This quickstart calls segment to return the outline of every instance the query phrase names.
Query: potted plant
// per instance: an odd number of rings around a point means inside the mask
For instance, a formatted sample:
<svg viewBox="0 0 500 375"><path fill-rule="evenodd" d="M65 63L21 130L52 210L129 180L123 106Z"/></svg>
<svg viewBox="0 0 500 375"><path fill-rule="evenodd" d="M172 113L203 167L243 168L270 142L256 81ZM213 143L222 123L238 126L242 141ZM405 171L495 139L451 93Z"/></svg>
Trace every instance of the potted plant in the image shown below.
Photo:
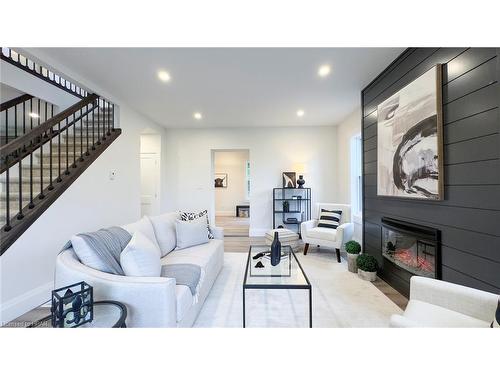
<svg viewBox="0 0 500 375"><path fill-rule="evenodd" d="M375 257L371 255L367 254L362 254L358 256L356 261L358 269L358 276L362 279L368 281L375 281L377 276L378 263Z"/></svg>
<svg viewBox="0 0 500 375"><path fill-rule="evenodd" d="M360 252L361 252L361 247L360 245L357 241L351 240L345 244L345 248L347 253L348 267L349 272L357 273L358 268L357 267L356 261Z"/></svg>

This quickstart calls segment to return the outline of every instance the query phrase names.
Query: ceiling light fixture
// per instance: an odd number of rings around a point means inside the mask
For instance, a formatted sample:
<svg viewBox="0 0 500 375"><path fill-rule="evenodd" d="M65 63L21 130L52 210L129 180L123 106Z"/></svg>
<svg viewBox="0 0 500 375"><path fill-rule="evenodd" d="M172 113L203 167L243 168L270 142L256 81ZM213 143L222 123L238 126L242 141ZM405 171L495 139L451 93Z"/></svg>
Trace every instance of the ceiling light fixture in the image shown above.
<svg viewBox="0 0 500 375"><path fill-rule="evenodd" d="M202 114L198 112L194 113L193 117L197 120L201 120L202 118Z"/></svg>
<svg viewBox="0 0 500 375"><path fill-rule="evenodd" d="M299 109L296 114L297 114L298 117L303 117L305 113L304 110L300 109Z"/></svg>
<svg viewBox="0 0 500 375"><path fill-rule="evenodd" d="M40 117L39 114L31 112L30 114L29 112L29 116L33 118L38 118Z"/></svg>
<svg viewBox="0 0 500 375"><path fill-rule="evenodd" d="M331 71L331 67L328 65L323 65L319 67L318 71L318 75L321 77L325 77L329 75Z"/></svg>
<svg viewBox="0 0 500 375"><path fill-rule="evenodd" d="M161 81L166 82L170 81L171 78L168 72L162 70L158 72L158 77Z"/></svg>

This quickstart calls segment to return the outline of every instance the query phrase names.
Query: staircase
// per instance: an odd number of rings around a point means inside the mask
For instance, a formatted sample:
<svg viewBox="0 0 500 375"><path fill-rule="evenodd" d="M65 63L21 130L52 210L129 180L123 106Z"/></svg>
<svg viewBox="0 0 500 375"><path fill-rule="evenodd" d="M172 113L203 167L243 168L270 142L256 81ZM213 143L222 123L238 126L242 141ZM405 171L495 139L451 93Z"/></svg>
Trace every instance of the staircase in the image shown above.
<svg viewBox="0 0 500 375"><path fill-rule="evenodd" d="M59 113L55 113L53 106L41 103L37 98L18 98L18 103L14 100L2 104L2 114L6 112L5 121L1 122L0 165L0 255L4 253L15 241L93 162L121 133L121 129L115 128L115 107L111 102L97 95L85 92L85 96L79 102ZM34 107L27 105L28 101L35 101L40 115L35 121L29 115ZM23 108L20 114L19 107Z"/></svg>

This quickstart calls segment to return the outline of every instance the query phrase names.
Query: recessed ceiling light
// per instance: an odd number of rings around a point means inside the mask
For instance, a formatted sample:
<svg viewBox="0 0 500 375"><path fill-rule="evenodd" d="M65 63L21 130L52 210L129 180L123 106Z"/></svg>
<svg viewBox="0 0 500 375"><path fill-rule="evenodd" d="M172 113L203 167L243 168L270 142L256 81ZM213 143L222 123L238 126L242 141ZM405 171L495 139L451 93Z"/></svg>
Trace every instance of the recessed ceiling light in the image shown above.
<svg viewBox="0 0 500 375"><path fill-rule="evenodd" d="M331 71L331 67L328 65L323 65L319 67L318 71L318 75L321 77L325 77L329 75Z"/></svg>
<svg viewBox="0 0 500 375"><path fill-rule="evenodd" d="M30 114L29 112L29 116L33 118L38 118L40 117L39 114L31 112Z"/></svg>
<svg viewBox="0 0 500 375"><path fill-rule="evenodd" d="M297 114L298 117L303 117L305 113L304 110L300 109L299 109L296 114Z"/></svg>
<svg viewBox="0 0 500 375"><path fill-rule="evenodd" d="M193 117L198 120L201 120L202 118L202 114L198 112L197 112L193 114Z"/></svg>
<svg viewBox="0 0 500 375"><path fill-rule="evenodd" d="M158 77L161 81L166 82L170 81L171 78L168 72L162 70L158 72Z"/></svg>

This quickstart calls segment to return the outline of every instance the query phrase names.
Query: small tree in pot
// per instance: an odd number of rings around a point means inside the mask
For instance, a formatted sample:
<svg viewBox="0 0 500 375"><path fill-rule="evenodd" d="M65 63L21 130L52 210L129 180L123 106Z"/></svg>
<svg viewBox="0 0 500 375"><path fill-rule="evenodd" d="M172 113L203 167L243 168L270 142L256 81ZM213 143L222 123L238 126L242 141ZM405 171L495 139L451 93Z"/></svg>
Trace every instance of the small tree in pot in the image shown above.
<svg viewBox="0 0 500 375"><path fill-rule="evenodd" d="M375 257L371 255L367 254L362 254L357 257L358 276L364 280L369 281L375 281L377 276L378 263Z"/></svg>
<svg viewBox="0 0 500 375"><path fill-rule="evenodd" d="M359 243L357 241L351 240L351 241L346 242L345 247L347 254L348 265L348 269L350 272L357 273L358 268L357 267L356 261L360 252L361 252L361 247Z"/></svg>

